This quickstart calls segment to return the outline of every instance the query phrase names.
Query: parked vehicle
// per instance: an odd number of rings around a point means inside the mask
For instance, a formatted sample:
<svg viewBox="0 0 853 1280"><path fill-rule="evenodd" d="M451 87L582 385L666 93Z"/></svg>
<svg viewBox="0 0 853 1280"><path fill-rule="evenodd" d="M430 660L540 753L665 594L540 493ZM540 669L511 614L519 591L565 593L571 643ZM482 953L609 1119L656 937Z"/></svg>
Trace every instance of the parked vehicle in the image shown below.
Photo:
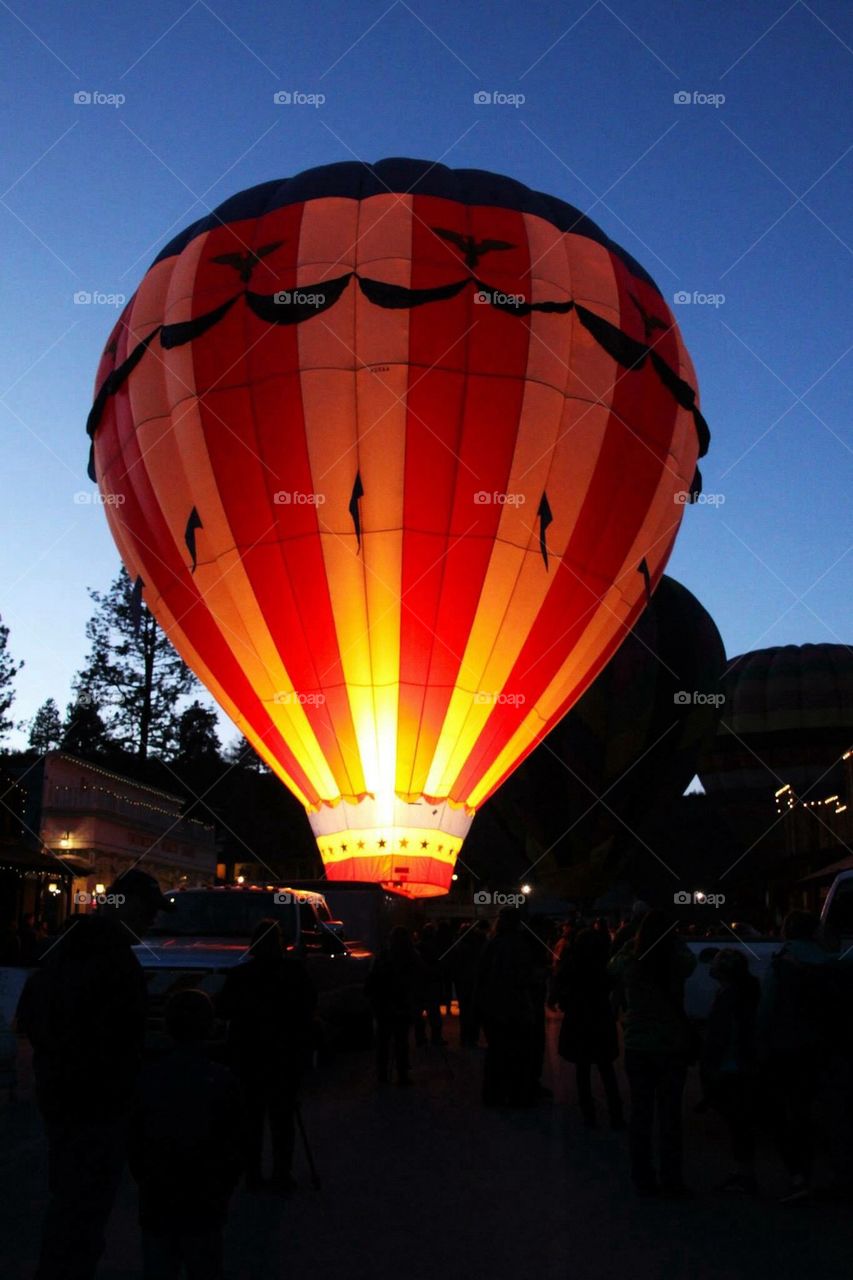
<svg viewBox="0 0 853 1280"><path fill-rule="evenodd" d="M292 888L299 892L308 891L320 895L341 923L340 935L351 944L363 946L378 954L394 927L399 925L411 929L417 929L422 926L424 914L422 905L402 895L373 882L361 881L332 881L324 879L292 882Z"/></svg>
<svg viewBox="0 0 853 1280"><path fill-rule="evenodd" d="M334 919L322 893L288 887L244 885L181 889L167 892L171 910L160 912L145 940L133 949L146 973L150 1002L149 1045L156 1049L164 1040L162 1018L165 1001L177 989L196 986L215 998L224 981L226 972L246 959L252 932L263 918L275 918L280 925L285 946L303 957L318 992L318 1015L327 1041L364 1037L369 1023L369 1008L362 992L373 955L366 947L344 941L342 923Z"/></svg>
<svg viewBox="0 0 853 1280"><path fill-rule="evenodd" d="M688 1015L692 1018L701 1020L707 1017L717 986L710 976L709 965L715 951L723 947L742 947L746 953L751 973L762 982L774 957L784 944L780 938L766 938L751 926L743 922L732 922L729 928L701 939L686 939L687 945L700 962L685 986L685 1004ZM821 912L821 933L826 945L842 954L853 946L853 870L838 872L829 890Z"/></svg>

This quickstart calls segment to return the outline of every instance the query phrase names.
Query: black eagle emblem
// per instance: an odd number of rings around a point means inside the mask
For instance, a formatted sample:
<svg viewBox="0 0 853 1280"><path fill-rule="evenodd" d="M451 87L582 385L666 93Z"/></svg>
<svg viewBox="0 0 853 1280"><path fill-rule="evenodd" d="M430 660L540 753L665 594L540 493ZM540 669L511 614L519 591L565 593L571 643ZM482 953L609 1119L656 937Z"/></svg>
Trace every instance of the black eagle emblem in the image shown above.
<svg viewBox="0 0 853 1280"><path fill-rule="evenodd" d="M230 266L237 271L240 279L243 283L248 284L254 269L261 260L283 245L285 241L279 241L262 246L255 250L250 250L242 253L238 252L224 254L212 258L213 263Z"/></svg>
<svg viewBox="0 0 853 1280"><path fill-rule="evenodd" d="M481 257L487 252L506 250L518 247L511 243L495 239L489 239L477 241L474 236L455 232L455 231L434 226L432 230L443 239L451 243L460 250L467 266L472 270L476 268Z"/></svg>
<svg viewBox="0 0 853 1280"><path fill-rule="evenodd" d="M640 314L642 319L646 339L649 340L652 336L655 329L666 331L669 327L666 323L648 312L634 295L629 292L629 297Z"/></svg>

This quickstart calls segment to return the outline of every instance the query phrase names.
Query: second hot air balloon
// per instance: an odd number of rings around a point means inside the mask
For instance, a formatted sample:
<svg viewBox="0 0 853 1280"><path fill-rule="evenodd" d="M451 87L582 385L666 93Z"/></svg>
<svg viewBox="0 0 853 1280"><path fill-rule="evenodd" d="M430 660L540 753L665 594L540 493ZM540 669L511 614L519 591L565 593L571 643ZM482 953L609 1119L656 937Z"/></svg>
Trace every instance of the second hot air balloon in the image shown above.
<svg viewBox="0 0 853 1280"><path fill-rule="evenodd" d="M473 813L588 687L640 615L663 572L708 439L692 365L667 304L646 272L577 209L502 176L412 160L335 164L243 191L182 233L160 253L121 316L103 354L89 424L94 469L114 539L139 592L180 653L260 754L305 805L329 878L373 879L418 897L444 892Z"/></svg>

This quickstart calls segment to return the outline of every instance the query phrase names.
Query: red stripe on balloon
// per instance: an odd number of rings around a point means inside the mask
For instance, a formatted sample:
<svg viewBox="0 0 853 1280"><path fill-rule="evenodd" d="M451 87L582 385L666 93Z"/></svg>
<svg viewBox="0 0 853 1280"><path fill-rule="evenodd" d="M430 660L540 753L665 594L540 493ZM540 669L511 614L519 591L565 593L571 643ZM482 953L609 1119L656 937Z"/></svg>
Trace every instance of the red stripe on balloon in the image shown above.
<svg viewBox="0 0 853 1280"><path fill-rule="evenodd" d="M527 323L474 300L474 283L452 300L413 309L410 316L410 384L408 397L402 577L400 744L408 743L416 726L420 733L414 758L404 761L403 778L425 781L456 682L490 560L502 510L493 495L506 491L518 432L529 341ZM489 239L507 241L515 248L484 253L473 272L505 293L529 295L529 256L523 216L505 209L468 207L435 198L417 197L414 202L411 288L430 288L459 278L466 270L464 249L435 234L434 227L480 242Z"/></svg>
<svg viewBox="0 0 853 1280"><path fill-rule="evenodd" d="M504 687L506 691L519 696L520 701L497 704L450 793L455 800L466 799L561 668L570 649L577 644L602 605L598 602L622 570L625 555L638 533L650 508L673 437L679 407L646 360L642 368L631 372L614 364L614 389L611 410L595 472L561 563L556 567L554 584L530 631ZM623 316L633 304L627 294L627 273L615 271ZM601 513L609 508L612 516L603 528ZM586 687L586 672L579 672L579 687ZM573 696L563 704L564 711L572 704Z"/></svg>
<svg viewBox="0 0 853 1280"><path fill-rule="evenodd" d="M123 495L124 502L115 510L138 561L144 561L157 580L145 585L163 599L176 622L229 697L239 707L250 725L312 803L320 800L303 769L271 721L267 711L227 645L175 545L154 493L140 452L126 390L121 390L112 400L103 417L96 444L99 472L105 492Z"/></svg>
<svg viewBox="0 0 853 1280"><path fill-rule="evenodd" d="M239 304L193 347L195 380L199 392L221 381L226 389L210 391L200 407L210 460L235 542L242 552L242 562L264 621L282 655L301 707L336 778L351 778L351 793L361 793L363 785L320 542L319 505L307 500L314 493L301 393L298 327L270 325ZM244 227L242 235L251 250L282 242L254 266L249 287L265 296L296 288L302 206L290 206ZM227 250L212 232L199 274L228 269L211 260Z"/></svg>

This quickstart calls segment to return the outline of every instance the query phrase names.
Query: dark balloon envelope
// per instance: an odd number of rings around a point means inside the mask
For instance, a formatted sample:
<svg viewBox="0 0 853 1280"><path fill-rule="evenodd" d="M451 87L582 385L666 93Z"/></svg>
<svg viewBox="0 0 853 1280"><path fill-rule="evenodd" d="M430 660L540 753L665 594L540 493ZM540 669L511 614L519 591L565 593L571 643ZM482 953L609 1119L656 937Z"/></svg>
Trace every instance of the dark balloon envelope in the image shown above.
<svg viewBox="0 0 853 1280"><path fill-rule="evenodd" d="M700 777L708 792L768 792L788 783L800 797L819 784L828 791L834 770L844 752L853 746L853 649L843 644L808 644L773 647L749 652L732 659L721 683L725 699L719 728L701 762Z"/></svg>
<svg viewBox="0 0 853 1280"><path fill-rule="evenodd" d="M557 864L570 865L634 842L632 825L653 808L678 799L695 776L701 752L715 734L721 700L720 678L725 668L725 648L713 619L696 598L676 580L663 576L649 606L623 644L585 694L492 800L495 807L508 806L527 816L541 846L550 849Z"/></svg>

